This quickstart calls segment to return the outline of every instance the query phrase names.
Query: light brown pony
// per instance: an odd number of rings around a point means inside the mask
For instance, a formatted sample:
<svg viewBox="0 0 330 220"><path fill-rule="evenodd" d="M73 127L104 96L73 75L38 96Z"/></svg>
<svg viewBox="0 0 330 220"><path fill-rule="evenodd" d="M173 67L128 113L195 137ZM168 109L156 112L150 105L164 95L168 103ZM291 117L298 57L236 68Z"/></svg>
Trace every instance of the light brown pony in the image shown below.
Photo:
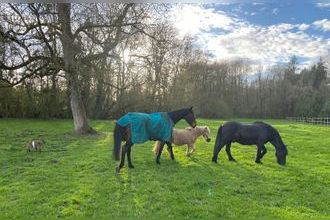
<svg viewBox="0 0 330 220"><path fill-rule="evenodd" d="M189 127L188 127L184 129L173 129L172 138L172 139L171 143L177 146L187 145L186 155L190 157L195 150L195 143L198 137L203 136L204 139L208 142L210 142L210 129L206 126L196 126L195 128ZM160 141L156 141L154 145L153 151L157 156L160 149L160 145L161 143Z"/></svg>

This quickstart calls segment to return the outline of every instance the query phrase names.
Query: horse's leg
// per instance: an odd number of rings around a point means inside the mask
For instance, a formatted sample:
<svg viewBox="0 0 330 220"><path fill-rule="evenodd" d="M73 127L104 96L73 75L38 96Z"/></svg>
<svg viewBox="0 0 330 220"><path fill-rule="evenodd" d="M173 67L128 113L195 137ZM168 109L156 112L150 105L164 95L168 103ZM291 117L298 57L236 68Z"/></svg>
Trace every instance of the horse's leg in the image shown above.
<svg viewBox="0 0 330 220"><path fill-rule="evenodd" d="M190 146L191 152L190 150L190 155L192 155L195 151L195 146L196 145L192 144Z"/></svg>
<svg viewBox="0 0 330 220"><path fill-rule="evenodd" d="M215 163L217 163L218 155L221 150L224 146L224 145L222 142L219 146L215 146L214 149L214 151L212 161Z"/></svg>
<svg viewBox="0 0 330 220"><path fill-rule="evenodd" d="M231 146L231 143L227 143L229 144L226 144L226 151L228 158L229 161L237 161L232 157L231 152L231 148L230 150Z"/></svg>
<svg viewBox="0 0 330 220"><path fill-rule="evenodd" d="M127 151L127 141L124 146L122 148L121 156L121 160L119 165L116 169L116 172L119 173L121 168L124 166L125 159L125 155Z"/></svg>
<svg viewBox="0 0 330 220"><path fill-rule="evenodd" d="M134 168L134 167L131 161L131 148L133 145L134 144L130 143L127 145L128 149L127 147L127 152L128 166L130 168Z"/></svg>
<svg viewBox="0 0 330 220"><path fill-rule="evenodd" d="M168 151L169 149L171 159L174 160L175 159L174 156L172 147L172 143L168 142L166 142L166 143L168 147Z"/></svg>
<svg viewBox="0 0 330 220"><path fill-rule="evenodd" d="M257 147L257 153L255 162L260 164L261 163L260 159L261 159L262 146L264 146L262 144L258 144Z"/></svg>
<svg viewBox="0 0 330 220"><path fill-rule="evenodd" d="M192 153L192 145L191 144L187 144L186 156L190 157Z"/></svg>
<svg viewBox="0 0 330 220"><path fill-rule="evenodd" d="M262 150L260 158L261 160L263 157L267 152L267 150L265 146L263 144L262 146Z"/></svg>
<svg viewBox="0 0 330 220"><path fill-rule="evenodd" d="M190 151L190 147L191 146L187 145L186 152L186 156L191 156L189 155Z"/></svg>
<svg viewBox="0 0 330 220"><path fill-rule="evenodd" d="M165 142L161 142L160 145L159 151L156 158L156 163L159 164L160 164L160 160L159 162L160 158L160 157L162 153Z"/></svg>
<svg viewBox="0 0 330 220"><path fill-rule="evenodd" d="M171 153L169 147L167 145L167 151L170 155Z"/></svg>

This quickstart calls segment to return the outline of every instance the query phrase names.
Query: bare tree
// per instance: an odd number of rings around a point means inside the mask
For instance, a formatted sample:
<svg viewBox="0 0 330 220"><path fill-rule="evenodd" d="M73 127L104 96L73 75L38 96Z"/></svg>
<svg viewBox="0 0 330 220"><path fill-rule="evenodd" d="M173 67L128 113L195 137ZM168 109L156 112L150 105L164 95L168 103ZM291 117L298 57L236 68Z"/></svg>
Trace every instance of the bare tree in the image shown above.
<svg viewBox="0 0 330 220"><path fill-rule="evenodd" d="M92 4L77 4L62 3L58 4L30 4L26 5L19 4L15 5L11 4L3 8L7 11L0 16L6 23L0 30L1 37L9 46L5 52L0 64L0 69L2 70L1 79L7 86L14 86L19 84L26 79L37 75L41 76L64 70L69 87L71 108L74 122L75 132L79 134L84 134L94 132L94 130L89 126L84 105L81 96L80 84L81 72L84 67L103 57L110 56L110 52L115 48L122 38L122 34L126 31L130 31L129 27L137 27L144 15L142 10L136 10L133 4L118 4L112 8L108 5ZM93 43L92 49L85 49Z"/></svg>

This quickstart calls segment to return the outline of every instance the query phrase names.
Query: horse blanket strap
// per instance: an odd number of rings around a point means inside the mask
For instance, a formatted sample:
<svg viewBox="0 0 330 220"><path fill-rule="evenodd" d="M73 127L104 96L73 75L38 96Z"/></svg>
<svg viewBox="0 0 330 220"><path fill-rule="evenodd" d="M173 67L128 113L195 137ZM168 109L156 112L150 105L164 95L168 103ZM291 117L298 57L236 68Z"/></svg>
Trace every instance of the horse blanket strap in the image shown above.
<svg viewBox="0 0 330 220"><path fill-rule="evenodd" d="M161 112L153 113L149 114L143 113L130 112L120 118L116 123L123 127L129 125L131 129L132 135L132 143L136 144L137 143L142 143L149 140L171 141L172 137L172 132L174 124L172 120L169 116L167 112Z"/></svg>

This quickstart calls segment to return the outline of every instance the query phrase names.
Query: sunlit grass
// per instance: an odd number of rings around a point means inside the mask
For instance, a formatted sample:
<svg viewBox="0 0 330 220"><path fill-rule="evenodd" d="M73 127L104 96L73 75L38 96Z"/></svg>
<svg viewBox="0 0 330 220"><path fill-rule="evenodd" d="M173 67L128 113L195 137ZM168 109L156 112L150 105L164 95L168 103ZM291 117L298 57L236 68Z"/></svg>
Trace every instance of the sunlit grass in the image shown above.
<svg viewBox="0 0 330 220"><path fill-rule="evenodd" d="M160 166L156 164L152 150L153 142L148 142L132 147L132 158L135 168L130 170L125 166L119 175L114 173L117 163L112 158L112 139L113 121L91 121L93 126L100 135L81 137L72 134L72 120L35 120L1 119L0 126L0 217L40 217L53 216L62 217L73 216L116 217L120 216L135 217L163 216L168 217L293 217L297 218L308 217L329 217L330 177L330 127L301 124L278 120L266 120L278 129L288 147L289 153L286 167L278 166L275 159L275 151L271 145L267 145L268 153L264 158L262 166L254 163L256 151L255 146L241 146L235 143L232 148L232 153L238 163L228 162L225 151L221 151L218 164L211 163L214 142L217 129L224 120L214 120L198 119L199 125L207 125L211 128L212 140L209 144L202 139L197 140L197 150L191 158L186 157L184 148L174 147L176 161L171 161L165 149L163 153ZM27 153L24 148L24 143L30 139L44 137L46 144L42 153L33 152ZM181 122L178 127L186 127L187 123ZM242 121L254 121L246 119Z"/></svg>

